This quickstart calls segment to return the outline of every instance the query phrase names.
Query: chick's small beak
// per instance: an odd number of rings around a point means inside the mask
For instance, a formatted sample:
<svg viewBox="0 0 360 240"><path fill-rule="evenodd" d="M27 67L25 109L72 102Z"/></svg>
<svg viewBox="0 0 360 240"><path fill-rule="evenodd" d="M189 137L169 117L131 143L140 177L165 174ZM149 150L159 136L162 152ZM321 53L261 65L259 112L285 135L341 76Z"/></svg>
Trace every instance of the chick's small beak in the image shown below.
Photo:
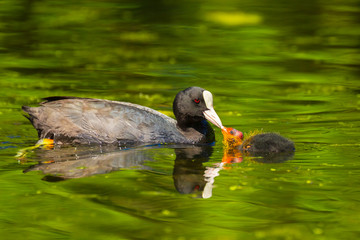
<svg viewBox="0 0 360 240"><path fill-rule="evenodd" d="M215 111L214 108L208 108L210 109L206 110L203 112L206 119L212 123L216 126L220 128L224 128L223 127L222 123L219 117Z"/></svg>

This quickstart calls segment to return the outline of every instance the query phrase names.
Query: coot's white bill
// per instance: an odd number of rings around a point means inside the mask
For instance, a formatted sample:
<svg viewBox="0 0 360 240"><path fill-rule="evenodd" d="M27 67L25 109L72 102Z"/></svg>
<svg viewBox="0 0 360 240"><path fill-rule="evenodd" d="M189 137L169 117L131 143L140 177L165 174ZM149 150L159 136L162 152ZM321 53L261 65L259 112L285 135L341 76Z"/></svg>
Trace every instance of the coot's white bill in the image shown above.
<svg viewBox="0 0 360 240"><path fill-rule="evenodd" d="M221 121L219 117L215 111L214 108L209 108L211 109L206 110L203 112L206 119L212 123L216 126L220 128L224 127L223 126Z"/></svg>

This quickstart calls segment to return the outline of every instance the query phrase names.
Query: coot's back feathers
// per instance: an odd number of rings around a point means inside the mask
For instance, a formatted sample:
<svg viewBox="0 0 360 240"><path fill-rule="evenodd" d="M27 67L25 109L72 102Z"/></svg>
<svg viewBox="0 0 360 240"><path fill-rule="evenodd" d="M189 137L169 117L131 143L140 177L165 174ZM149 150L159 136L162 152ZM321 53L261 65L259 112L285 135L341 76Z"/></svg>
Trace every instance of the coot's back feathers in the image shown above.
<svg viewBox="0 0 360 240"><path fill-rule="evenodd" d="M185 141L184 137L176 133L176 122L175 120L149 108L129 103L95 99L67 98L63 98L58 100L53 99L50 101L42 103L40 107L34 108L23 108L29 115L34 127L38 130L40 138L52 138L59 143L69 142L82 144L93 143L107 144L119 141L126 142L132 141L143 142L151 142L156 138L159 142L174 141ZM151 128L150 133L145 128Z"/></svg>
<svg viewBox="0 0 360 240"><path fill-rule="evenodd" d="M52 96L50 97L46 97L41 99L44 100L44 101L39 104L41 104L50 102L55 101L67 99L92 99L90 98L85 98L70 96Z"/></svg>

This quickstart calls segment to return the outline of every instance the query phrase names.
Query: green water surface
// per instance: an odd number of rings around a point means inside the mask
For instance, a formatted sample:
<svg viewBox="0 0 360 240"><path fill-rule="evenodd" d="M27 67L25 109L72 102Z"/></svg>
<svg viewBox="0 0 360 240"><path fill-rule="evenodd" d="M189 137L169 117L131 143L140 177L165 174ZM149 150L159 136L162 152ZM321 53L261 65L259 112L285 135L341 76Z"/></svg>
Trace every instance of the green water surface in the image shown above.
<svg viewBox="0 0 360 240"><path fill-rule="evenodd" d="M259 239L358 239L360 235L360 113L360 0L240 1L102 0L59 1L1 0L0 8L0 239ZM21 112L21 105L34 106L47 96L68 96L91 97L131 102L151 107L172 117L172 101L177 92L190 86L201 86L214 94L214 106L224 125L246 132L258 129L280 133L296 142L296 152L293 159L278 163L265 163L248 158L223 168L218 167L224 155L221 131L216 129L217 142L215 146L203 149L190 146L156 146L110 151L98 147L45 150L40 149L29 152L25 160L14 157L20 149L34 145L37 140L37 133ZM206 179L202 176L210 170L217 171L209 198L201 198ZM54 175L70 179L60 182Z"/></svg>

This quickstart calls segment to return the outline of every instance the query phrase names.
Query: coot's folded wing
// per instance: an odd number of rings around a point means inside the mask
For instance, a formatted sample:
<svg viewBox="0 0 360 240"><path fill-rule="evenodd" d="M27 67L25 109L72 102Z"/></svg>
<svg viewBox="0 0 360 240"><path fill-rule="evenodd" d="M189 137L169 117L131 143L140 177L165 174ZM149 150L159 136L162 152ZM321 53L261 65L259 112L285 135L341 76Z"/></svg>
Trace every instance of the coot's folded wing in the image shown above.
<svg viewBox="0 0 360 240"><path fill-rule="evenodd" d="M150 108L130 103L96 99L80 98L62 98L43 102L40 107L31 108L27 107L22 108L30 114L30 119L39 133L39 138L53 138L58 141L81 143L110 143L118 141L153 142L179 142L183 136L177 131L176 122L175 120Z"/></svg>

